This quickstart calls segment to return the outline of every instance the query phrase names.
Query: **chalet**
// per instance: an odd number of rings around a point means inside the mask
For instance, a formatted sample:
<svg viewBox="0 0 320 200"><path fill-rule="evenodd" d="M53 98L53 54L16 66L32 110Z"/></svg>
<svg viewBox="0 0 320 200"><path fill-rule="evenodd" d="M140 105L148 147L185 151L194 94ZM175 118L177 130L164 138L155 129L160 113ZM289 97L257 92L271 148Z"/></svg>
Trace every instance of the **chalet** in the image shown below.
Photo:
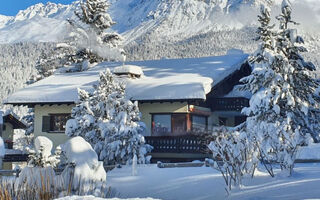
<svg viewBox="0 0 320 200"><path fill-rule="evenodd" d="M13 114L7 114L3 115L1 111L0 114L0 118L3 118L1 119L0 120L0 135L3 139L5 143L5 148L8 149L12 149L13 147L13 140L14 130L17 129L26 129L26 125L18 119L18 117Z"/></svg>
<svg viewBox="0 0 320 200"><path fill-rule="evenodd" d="M55 146L66 141L68 137L64 134L66 121L70 118L71 110L78 98L77 93L77 88L93 91L93 85L97 83L100 72L108 68L122 81L126 81L126 96L134 101L138 101L140 110L142 114L142 120L146 125L147 129L145 133L147 142L154 146L153 156L165 158L174 157L195 158L195 153L199 153L199 146L196 140L186 139L194 132L199 133L217 126L236 126L246 119L240 112L243 107L248 106L248 98L244 95L233 90L241 78L250 74L251 70L246 61L249 55L237 52L220 56L198 58L170 59L128 62L124 65L117 63L101 63L87 71L71 73L56 74L29 86L15 93L6 100L6 104L17 105L23 105L34 108L35 115L34 124L34 136L42 135L50 138Z"/></svg>
<svg viewBox="0 0 320 200"><path fill-rule="evenodd" d="M3 114L0 110L0 135L2 138L5 144L6 154L3 160L3 166L0 166L0 168L5 169L11 169L12 167L12 162L21 161L21 154L23 154L19 151L14 151L13 148L13 140L14 130L17 129L26 129L26 125L22 122L20 121L16 115L12 113L7 114ZM26 155L22 155L24 162L26 159Z"/></svg>

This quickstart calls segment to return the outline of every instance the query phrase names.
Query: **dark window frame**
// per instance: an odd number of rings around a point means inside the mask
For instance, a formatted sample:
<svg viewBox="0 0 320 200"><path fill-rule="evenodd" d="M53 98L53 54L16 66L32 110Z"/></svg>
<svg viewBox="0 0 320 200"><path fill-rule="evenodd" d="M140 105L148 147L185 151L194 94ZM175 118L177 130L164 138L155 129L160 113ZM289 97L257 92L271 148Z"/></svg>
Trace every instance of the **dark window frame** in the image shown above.
<svg viewBox="0 0 320 200"><path fill-rule="evenodd" d="M191 114L191 130L194 131L195 131L193 125L193 117L195 116L200 117L204 117L205 119L205 121L206 125L205 123L206 128L205 126L205 131L209 130L208 129L208 118L210 118L206 115L195 114Z"/></svg>
<svg viewBox="0 0 320 200"><path fill-rule="evenodd" d="M171 119L171 128L169 137L170 136L175 136L175 134L173 132L174 127L173 118L174 115L184 115L185 117L185 133L191 132L195 131L193 129L192 117L194 116L205 117L206 122L206 126L205 131L209 130L208 129L208 116L206 115L194 114L192 113L183 112L179 113L148 113L151 114L151 135L153 136L158 136L156 135L155 135L154 130L155 123L154 122L154 116L157 115L170 115Z"/></svg>
<svg viewBox="0 0 320 200"><path fill-rule="evenodd" d="M49 133L63 133L65 132L65 128L67 121L71 118L71 114L69 113L56 113L52 114L49 114L50 120L50 124ZM55 130L55 117L63 117L61 116L65 117L65 122L60 124L60 128Z"/></svg>

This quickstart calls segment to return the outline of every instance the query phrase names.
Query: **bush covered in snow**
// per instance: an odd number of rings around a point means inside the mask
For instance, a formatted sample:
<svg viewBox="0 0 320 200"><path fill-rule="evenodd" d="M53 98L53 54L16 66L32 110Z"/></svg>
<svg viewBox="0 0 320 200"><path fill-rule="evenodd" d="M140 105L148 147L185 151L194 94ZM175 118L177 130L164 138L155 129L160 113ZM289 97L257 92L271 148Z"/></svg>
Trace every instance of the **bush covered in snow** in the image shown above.
<svg viewBox="0 0 320 200"><path fill-rule="evenodd" d="M34 145L35 149L30 151L28 166L33 167L56 167L60 161L59 159L60 159L61 150L59 147L56 149L56 153L52 156L52 149L53 145L51 140L46 137L42 136L38 136L34 141Z"/></svg>
<svg viewBox="0 0 320 200"><path fill-rule="evenodd" d="M229 130L225 127L221 127L213 130L213 137L216 139L210 143L208 147L213 153L214 163L214 168L221 172L226 184L226 190L229 194L233 186L240 186L242 183L242 179L245 174L249 174L253 175L258 163L257 149L251 144L246 132L242 131L233 130Z"/></svg>
<svg viewBox="0 0 320 200"><path fill-rule="evenodd" d="M146 160L145 155L151 150L151 146L145 144L145 140L142 134L144 130L144 126L142 122L140 122L140 114L137 102L133 103L125 97L125 85L115 80L115 75L113 75L108 68L105 73L100 73L100 80L93 93L89 93L79 89L79 101L72 110L72 119L68 120L66 127L66 134L69 136L81 136L87 140L92 145L99 156L99 160L103 160L107 164L122 164L131 163L132 159L136 155L138 159L138 163L145 163Z"/></svg>
<svg viewBox="0 0 320 200"><path fill-rule="evenodd" d="M56 162L52 162L54 157L56 161L58 157L51 156L52 141L44 137L39 137L35 139L36 155L31 156L31 161L27 167L23 168L18 178L12 178L0 177L0 199L22 199L26 200L41 199L47 200L65 196L76 195L82 196L85 195L92 195L98 197L110 197L112 194L112 190L106 186L106 173L101 162L98 161L97 155L90 145L83 138L79 137L72 138L64 144L62 153L65 157L65 161L67 164L61 175L56 174L55 169L53 168ZM52 167L49 163L53 165Z"/></svg>
<svg viewBox="0 0 320 200"><path fill-rule="evenodd" d="M101 196L101 188L105 187L106 180L107 176L106 172L103 166L103 162L98 161L98 157L94 150L92 149L91 145L82 138L78 136L71 139L62 145L62 150L68 164L64 171L62 172L61 177L65 183L72 180L73 186L72 190L76 191L80 188L85 193L91 193L97 196ZM91 187L94 185L96 187Z"/></svg>

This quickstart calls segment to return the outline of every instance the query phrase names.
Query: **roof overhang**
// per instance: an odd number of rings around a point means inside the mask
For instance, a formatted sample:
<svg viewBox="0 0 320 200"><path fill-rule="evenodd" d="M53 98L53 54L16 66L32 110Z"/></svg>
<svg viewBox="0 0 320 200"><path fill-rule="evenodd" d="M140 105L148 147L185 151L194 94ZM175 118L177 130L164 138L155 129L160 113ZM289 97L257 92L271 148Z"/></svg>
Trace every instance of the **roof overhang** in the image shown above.
<svg viewBox="0 0 320 200"><path fill-rule="evenodd" d="M6 115L3 117L4 123L8 123L12 125L13 127L13 129L26 129L27 127L26 125L14 116L11 114L7 114L9 115Z"/></svg>

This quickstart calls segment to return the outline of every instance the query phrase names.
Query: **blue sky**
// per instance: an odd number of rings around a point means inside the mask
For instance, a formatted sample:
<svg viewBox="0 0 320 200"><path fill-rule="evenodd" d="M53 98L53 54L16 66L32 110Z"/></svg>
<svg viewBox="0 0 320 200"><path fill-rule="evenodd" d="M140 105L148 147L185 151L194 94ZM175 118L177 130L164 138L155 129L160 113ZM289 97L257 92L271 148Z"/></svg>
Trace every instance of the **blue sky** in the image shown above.
<svg viewBox="0 0 320 200"><path fill-rule="evenodd" d="M17 14L19 10L23 10L32 5L39 3L45 3L49 2L48 0L2 0L1 3L0 10L0 14L4 15L13 16ZM65 4L69 4L75 0L51 0L49 1L51 2Z"/></svg>

